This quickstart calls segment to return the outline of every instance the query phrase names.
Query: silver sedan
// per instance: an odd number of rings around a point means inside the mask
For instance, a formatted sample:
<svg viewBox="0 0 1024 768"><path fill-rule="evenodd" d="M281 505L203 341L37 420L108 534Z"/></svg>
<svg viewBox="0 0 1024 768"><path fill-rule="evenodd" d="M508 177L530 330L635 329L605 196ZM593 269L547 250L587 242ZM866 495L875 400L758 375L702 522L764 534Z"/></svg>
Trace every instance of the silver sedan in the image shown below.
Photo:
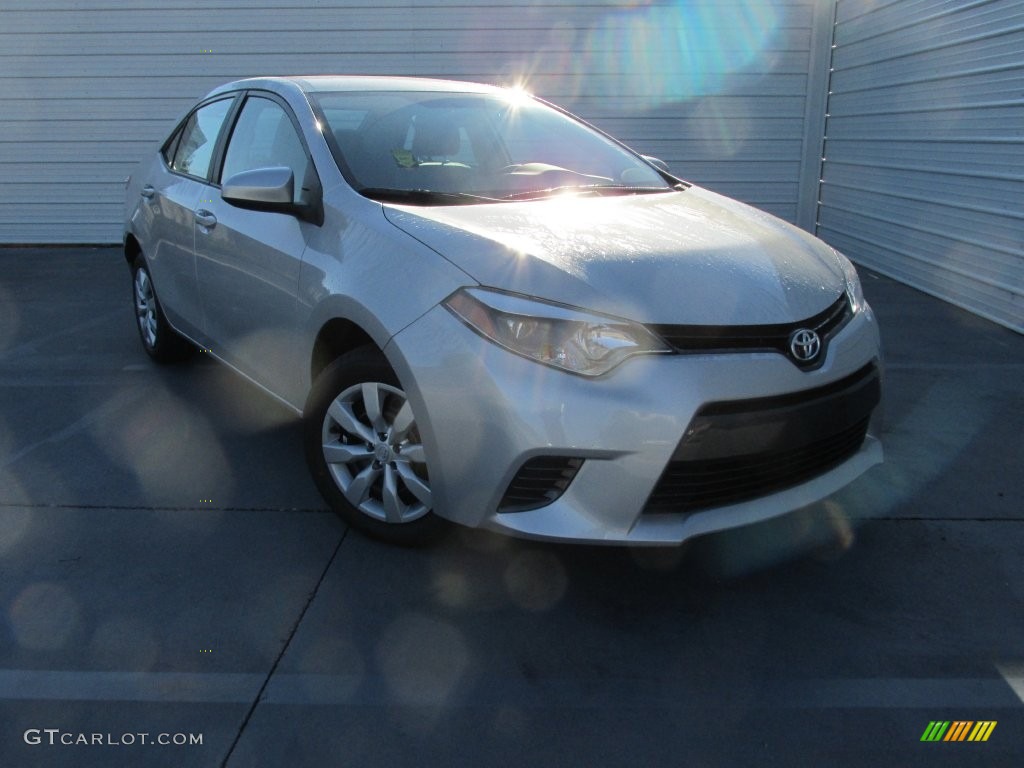
<svg viewBox="0 0 1024 768"><path fill-rule="evenodd" d="M754 522L811 504L835 492L883 458L876 427L882 370L877 326L850 261L811 235L761 212L678 179L658 160L640 155L582 121L521 91L471 84L407 78L312 77L246 79L217 88L185 114L166 140L134 171L127 185L124 240L142 346L156 361L180 360L199 345L304 417L307 463L324 498L349 524L370 535L398 543L429 541L450 521L539 539L677 545L692 536Z"/></svg>

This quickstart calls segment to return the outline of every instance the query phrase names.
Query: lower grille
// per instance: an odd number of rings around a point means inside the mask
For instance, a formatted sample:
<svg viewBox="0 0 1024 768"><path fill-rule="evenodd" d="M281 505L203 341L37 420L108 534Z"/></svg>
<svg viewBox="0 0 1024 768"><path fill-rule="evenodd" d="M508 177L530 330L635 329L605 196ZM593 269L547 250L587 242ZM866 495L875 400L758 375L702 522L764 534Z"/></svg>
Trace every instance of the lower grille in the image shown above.
<svg viewBox="0 0 1024 768"><path fill-rule="evenodd" d="M872 366L868 366L844 380L813 390L773 398L708 404L698 412L646 504L645 513L687 512L745 501L800 484L836 466L857 452L865 437L871 413L880 400L879 372Z"/></svg>
<svg viewBox="0 0 1024 768"><path fill-rule="evenodd" d="M583 463L583 459L558 456L538 456L530 459L523 464L513 478L498 506L498 512L519 512L543 507L559 498L572 481Z"/></svg>

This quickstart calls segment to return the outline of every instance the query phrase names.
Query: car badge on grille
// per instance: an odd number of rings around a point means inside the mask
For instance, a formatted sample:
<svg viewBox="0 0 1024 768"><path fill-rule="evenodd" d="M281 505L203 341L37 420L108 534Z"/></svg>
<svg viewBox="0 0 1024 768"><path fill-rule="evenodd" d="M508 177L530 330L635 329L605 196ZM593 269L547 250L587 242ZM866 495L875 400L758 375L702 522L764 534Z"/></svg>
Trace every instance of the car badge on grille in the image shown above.
<svg viewBox="0 0 1024 768"><path fill-rule="evenodd" d="M821 340L819 335L815 331L807 329L799 329L792 334L790 338L789 345L790 352L794 359L801 363L808 363L816 359L821 350Z"/></svg>

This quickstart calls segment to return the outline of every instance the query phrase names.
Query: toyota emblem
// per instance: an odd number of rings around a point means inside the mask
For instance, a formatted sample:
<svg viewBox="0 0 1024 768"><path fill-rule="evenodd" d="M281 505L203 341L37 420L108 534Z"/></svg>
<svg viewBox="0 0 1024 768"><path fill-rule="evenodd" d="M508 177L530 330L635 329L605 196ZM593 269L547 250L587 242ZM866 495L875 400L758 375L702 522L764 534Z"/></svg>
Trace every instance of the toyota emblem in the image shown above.
<svg viewBox="0 0 1024 768"><path fill-rule="evenodd" d="M799 329L793 333L790 338L789 349L794 359L801 363L809 363L816 359L821 350L821 340L819 336L815 331L807 329Z"/></svg>

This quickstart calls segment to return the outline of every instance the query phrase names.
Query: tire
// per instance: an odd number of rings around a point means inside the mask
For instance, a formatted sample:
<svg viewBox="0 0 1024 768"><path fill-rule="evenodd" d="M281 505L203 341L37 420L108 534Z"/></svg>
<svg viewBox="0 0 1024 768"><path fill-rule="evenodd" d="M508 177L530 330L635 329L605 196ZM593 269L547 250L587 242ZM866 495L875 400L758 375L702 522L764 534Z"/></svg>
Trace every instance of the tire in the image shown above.
<svg viewBox="0 0 1024 768"><path fill-rule="evenodd" d="M191 343L175 331L168 322L157 297L153 281L147 264L140 253L133 262L131 269L133 288L133 302L136 319L136 328L145 351L154 360L160 363L177 362L187 357L193 349Z"/></svg>
<svg viewBox="0 0 1024 768"><path fill-rule="evenodd" d="M374 538L394 544L413 546L433 542L448 525L433 513L428 471L414 415L394 371L376 348L362 347L343 355L325 369L317 379L307 402L304 438L307 462L319 490L332 509L350 526Z"/></svg>

